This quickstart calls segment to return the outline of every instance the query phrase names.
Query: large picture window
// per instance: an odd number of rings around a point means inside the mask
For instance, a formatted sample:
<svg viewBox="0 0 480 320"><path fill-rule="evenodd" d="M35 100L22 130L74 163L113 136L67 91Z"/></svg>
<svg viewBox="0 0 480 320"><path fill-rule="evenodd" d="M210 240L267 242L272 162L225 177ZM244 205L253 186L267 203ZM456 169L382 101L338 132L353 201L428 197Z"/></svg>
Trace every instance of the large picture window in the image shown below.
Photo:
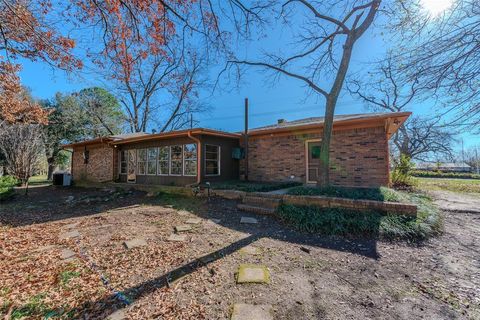
<svg viewBox="0 0 480 320"><path fill-rule="evenodd" d="M125 150L121 151L120 152L119 170L120 174L127 174L127 151Z"/></svg>
<svg viewBox="0 0 480 320"><path fill-rule="evenodd" d="M158 150L158 166L157 173L160 175L168 175L169 173L169 160L170 148L167 146L163 146L165 147L160 147Z"/></svg>
<svg viewBox="0 0 480 320"><path fill-rule="evenodd" d="M182 152L182 145L176 145L170 147L170 174L173 175L182 175Z"/></svg>
<svg viewBox="0 0 480 320"><path fill-rule="evenodd" d="M184 175L187 176L196 176L197 174L197 145L195 144L188 144L184 145Z"/></svg>
<svg viewBox="0 0 480 320"><path fill-rule="evenodd" d="M137 158L138 158L137 162L138 174L141 175L145 175L146 173L147 155L147 149L139 149L137 152Z"/></svg>
<svg viewBox="0 0 480 320"><path fill-rule="evenodd" d="M157 149L155 148L149 148L147 152L147 174L150 175L156 175L157 169Z"/></svg>
<svg viewBox="0 0 480 320"><path fill-rule="evenodd" d="M219 146L211 145L205 145L205 174L210 176L215 175L220 175L220 148Z"/></svg>

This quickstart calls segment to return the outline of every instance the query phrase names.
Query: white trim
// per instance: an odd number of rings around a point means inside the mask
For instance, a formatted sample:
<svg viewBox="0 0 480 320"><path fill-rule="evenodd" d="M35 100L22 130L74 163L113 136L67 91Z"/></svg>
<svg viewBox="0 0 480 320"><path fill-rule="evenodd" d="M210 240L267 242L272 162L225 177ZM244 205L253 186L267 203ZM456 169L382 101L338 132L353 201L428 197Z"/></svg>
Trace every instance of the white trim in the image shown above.
<svg viewBox="0 0 480 320"><path fill-rule="evenodd" d="M172 176L182 176L183 172L183 144L179 144L181 145L172 145L168 147L170 147L169 162L169 175ZM171 166L172 158L172 147L177 147L175 146L180 146L182 150L181 151L181 158L182 156L181 163L182 164L181 173L179 174L172 174L172 164Z"/></svg>
<svg viewBox="0 0 480 320"><path fill-rule="evenodd" d="M317 183L317 181L310 181L309 178L309 164L308 160L309 158L309 154L308 143L313 142L321 142L321 139L311 139L309 140L305 140L305 154L306 172L306 183Z"/></svg>
<svg viewBox="0 0 480 320"><path fill-rule="evenodd" d="M182 169L183 176L191 177L192 176L197 176L198 173L196 172L195 174L185 174L185 170L186 166L185 165L185 161L194 161L193 159L185 159L185 146L188 145L195 145L195 170L197 171L198 165L198 147L197 143L193 142L195 143L191 143L185 144L183 145L182 156L182 161L183 171Z"/></svg>
<svg viewBox="0 0 480 320"><path fill-rule="evenodd" d="M206 177L220 176L221 174L221 146L212 144L205 144L204 154L204 173ZM207 168L206 164L207 160L207 156L206 158L207 153L206 148L208 146L213 146L218 148L218 174L207 174L206 172Z"/></svg>

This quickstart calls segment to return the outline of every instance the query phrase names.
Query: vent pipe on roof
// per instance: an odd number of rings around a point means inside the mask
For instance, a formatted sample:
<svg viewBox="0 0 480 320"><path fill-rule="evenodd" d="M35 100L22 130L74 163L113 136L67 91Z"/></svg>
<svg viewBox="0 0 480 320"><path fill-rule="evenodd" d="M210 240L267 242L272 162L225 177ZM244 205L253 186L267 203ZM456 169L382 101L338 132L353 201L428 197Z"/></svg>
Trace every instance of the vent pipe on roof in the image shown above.
<svg viewBox="0 0 480 320"><path fill-rule="evenodd" d="M284 119L278 119L278 124L282 124L288 122Z"/></svg>

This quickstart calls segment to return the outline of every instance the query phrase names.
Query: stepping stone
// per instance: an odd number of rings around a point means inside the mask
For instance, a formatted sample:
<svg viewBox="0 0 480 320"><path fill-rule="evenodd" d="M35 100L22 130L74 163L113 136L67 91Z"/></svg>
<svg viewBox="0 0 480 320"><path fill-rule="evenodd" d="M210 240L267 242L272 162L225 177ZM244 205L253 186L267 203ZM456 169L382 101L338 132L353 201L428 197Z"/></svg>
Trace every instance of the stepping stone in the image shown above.
<svg viewBox="0 0 480 320"><path fill-rule="evenodd" d="M192 230L192 227L189 225L178 225L180 226L175 226L175 230L177 233L182 232L184 232Z"/></svg>
<svg viewBox="0 0 480 320"><path fill-rule="evenodd" d="M57 247L56 245L44 245L46 246L42 246L37 248L31 251L36 252L40 252L49 251Z"/></svg>
<svg viewBox="0 0 480 320"><path fill-rule="evenodd" d="M189 216L190 214L190 212L184 210L180 210L179 212L178 210L178 215L183 216Z"/></svg>
<svg viewBox="0 0 480 320"><path fill-rule="evenodd" d="M62 240L67 239L80 237L80 234L78 230L71 230L73 231L66 232L61 234L60 236L60 240Z"/></svg>
<svg viewBox="0 0 480 320"><path fill-rule="evenodd" d="M78 226L79 222L75 222L75 223L68 224L63 227L67 229L72 229Z"/></svg>
<svg viewBox="0 0 480 320"><path fill-rule="evenodd" d="M60 253L62 261L63 260L72 260L76 256L75 252L69 249L62 249Z"/></svg>
<svg viewBox="0 0 480 320"><path fill-rule="evenodd" d="M186 241L186 235L171 234L167 240L167 241L176 242L181 242Z"/></svg>
<svg viewBox="0 0 480 320"><path fill-rule="evenodd" d="M232 313L231 320L273 320L273 311L271 305L253 305L238 303L239 304L234 304Z"/></svg>
<svg viewBox="0 0 480 320"><path fill-rule="evenodd" d="M261 253L260 249L252 246L247 246L242 248L238 251L243 254L255 255L259 255Z"/></svg>
<svg viewBox="0 0 480 320"><path fill-rule="evenodd" d="M198 224L202 222L202 219L198 218L192 218L188 219L185 223L190 224Z"/></svg>
<svg viewBox="0 0 480 320"><path fill-rule="evenodd" d="M211 220L210 218L210 221L216 224L220 223L221 221L221 219L216 219L212 218Z"/></svg>
<svg viewBox="0 0 480 320"><path fill-rule="evenodd" d="M140 238L136 239L134 239L127 241L124 242L124 246L128 249L131 249L137 247L146 246L147 244L145 240L146 239Z"/></svg>
<svg viewBox="0 0 480 320"><path fill-rule="evenodd" d="M258 222L258 220L254 218L248 217L241 217L240 223L249 224L257 224Z"/></svg>
<svg viewBox="0 0 480 320"><path fill-rule="evenodd" d="M237 283L270 283L270 275L268 269L264 266L260 265L242 264L239 267L237 275Z"/></svg>
<svg viewBox="0 0 480 320"><path fill-rule="evenodd" d="M121 309L120 309L116 311L109 316L108 315L107 320L122 320L127 319L127 318L124 311Z"/></svg>

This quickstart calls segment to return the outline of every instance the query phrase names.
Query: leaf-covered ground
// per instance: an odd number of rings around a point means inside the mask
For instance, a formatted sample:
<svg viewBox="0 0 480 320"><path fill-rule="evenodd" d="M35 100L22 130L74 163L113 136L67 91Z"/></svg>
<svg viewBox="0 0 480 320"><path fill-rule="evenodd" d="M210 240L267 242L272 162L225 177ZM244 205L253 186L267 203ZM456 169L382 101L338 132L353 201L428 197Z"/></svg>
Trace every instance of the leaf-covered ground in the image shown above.
<svg viewBox="0 0 480 320"><path fill-rule="evenodd" d="M28 197L19 196L2 205L0 217L0 316L12 319L103 319L120 308L128 319L227 319L234 303L272 304L275 319L383 319L387 318L406 319L430 318L435 319L468 318L474 319L479 316L478 254L479 246L474 230L480 226L471 214L446 212L445 234L419 246L412 246L402 243L378 242L372 239L349 239L297 233L271 217L257 216L258 225L241 225L240 216L251 216L236 210L234 202L217 199L210 201L172 196L146 197L144 193L94 189L58 189L51 187L32 188ZM236 285L235 272L242 263L266 265L272 275L270 285ZM200 217L203 221L188 232L186 242L168 242L174 227L193 217ZM148 245L127 250L122 242L143 237ZM78 230L81 237L61 240L60 236L69 230ZM77 255L71 261L62 260L63 249L73 250ZM252 255L239 250L247 246L259 248L260 254ZM121 297L132 302L127 307ZM216 223L210 219L222 219Z"/></svg>

